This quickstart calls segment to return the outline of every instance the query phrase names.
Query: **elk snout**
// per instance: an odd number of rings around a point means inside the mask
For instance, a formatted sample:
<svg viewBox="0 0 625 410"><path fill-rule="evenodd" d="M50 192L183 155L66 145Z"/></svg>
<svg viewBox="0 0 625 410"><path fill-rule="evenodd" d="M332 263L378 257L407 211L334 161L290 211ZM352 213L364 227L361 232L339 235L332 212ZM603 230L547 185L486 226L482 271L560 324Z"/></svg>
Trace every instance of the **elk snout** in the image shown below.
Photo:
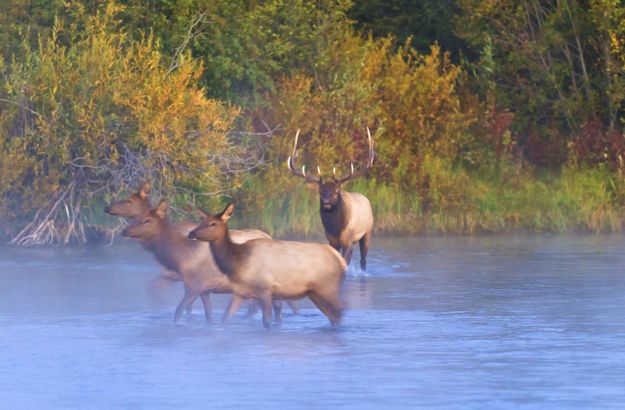
<svg viewBox="0 0 625 410"><path fill-rule="evenodd" d="M195 230L193 230L188 234L188 238L194 240L198 239L197 238L197 235Z"/></svg>
<svg viewBox="0 0 625 410"><path fill-rule="evenodd" d="M129 238L134 238L136 233L137 232L133 232L133 227L132 225L127 227L122 231L122 237Z"/></svg>
<svg viewBox="0 0 625 410"><path fill-rule="evenodd" d="M331 210L332 208L332 204L330 200L321 199L321 205L323 209L327 210Z"/></svg>
<svg viewBox="0 0 625 410"><path fill-rule="evenodd" d="M111 206L107 206L104 210L105 213L111 215L112 215L111 208Z"/></svg>

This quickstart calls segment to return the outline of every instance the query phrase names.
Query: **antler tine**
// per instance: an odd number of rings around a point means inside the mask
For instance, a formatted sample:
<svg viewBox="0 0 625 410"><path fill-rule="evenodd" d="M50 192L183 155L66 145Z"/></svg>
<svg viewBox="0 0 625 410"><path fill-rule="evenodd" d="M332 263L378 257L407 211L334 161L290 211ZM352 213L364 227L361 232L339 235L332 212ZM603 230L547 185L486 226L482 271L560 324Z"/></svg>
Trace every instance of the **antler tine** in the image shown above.
<svg viewBox="0 0 625 410"><path fill-rule="evenodd" d="M362 175L371 168L375 154L374 149L374 142L368 127L366 127L367 131L368 139L368 145L366 165L356 172L354 172L354 168L353 163L350 164L350 168L351 172L348 175L338 179L334 178L337 182L342 183L352 178L357 177Z"/></svg>
<svg viewBox="0 0 625 410"><path fill-rule="evenodd" d="M368 164L367 168L369 168L372 166L375 155L374 146L374 142L369 129L370 128L366 127L368 136L368 142L369 148L368 157Z"/></svg>
<svg viewBox="0 0 625 410"><path fill-rule="evenodd" d="M294 145L292 153L292 157L295 157L297 153L296 151L300 129L298 129L296 133L295 138Z"/></svg>
<svg viewBox="0 0 625 410"><path fill-rule="evenodd" d="M301 171L296 170L294 163L293 164L294 159L297 155L297 146L300 130L298 129L296 133L295 138L293 150L291 156L288 157L287 162L287 166L289 170L293 175L305 178L309 182L319 182L319 180L313 177L306 174L305 169L305 165L303 165Z"/></svg>

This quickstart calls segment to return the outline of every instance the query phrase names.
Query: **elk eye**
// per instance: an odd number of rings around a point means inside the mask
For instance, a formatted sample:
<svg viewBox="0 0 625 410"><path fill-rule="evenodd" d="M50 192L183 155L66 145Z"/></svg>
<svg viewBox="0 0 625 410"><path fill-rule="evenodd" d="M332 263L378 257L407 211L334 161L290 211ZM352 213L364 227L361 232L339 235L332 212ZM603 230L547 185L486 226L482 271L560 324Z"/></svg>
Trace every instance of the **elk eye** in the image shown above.
<svg viewBox="0 0 625 410"><path fill-rule="evenodd" d="M209 226L213 227L216 226L216 221L215 223L214 221L210 223Z"/></svg>
<svg viewBox="0 0 625 410"><path fill-rule="evenodd" d="M145 218L147 219L144 219L143 223L146 224L148 224L152 222L150 218Z"/></svg>

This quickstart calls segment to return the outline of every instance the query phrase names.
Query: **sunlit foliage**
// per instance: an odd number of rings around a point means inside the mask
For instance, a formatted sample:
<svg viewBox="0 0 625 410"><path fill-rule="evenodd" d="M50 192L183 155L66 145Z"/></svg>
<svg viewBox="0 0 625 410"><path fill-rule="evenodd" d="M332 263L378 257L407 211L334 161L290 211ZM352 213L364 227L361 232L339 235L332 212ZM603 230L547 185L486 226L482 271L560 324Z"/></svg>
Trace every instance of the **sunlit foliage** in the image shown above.
<svg viewBox="0 0 625 410"><path fill-rule="evenodd" d="M165 196L176 205L221 200L223 193L238 200L242 224L259 225L278 234L313 234L319 231L316 196L286 171L285 161L293 148L293 136L300 129L297 163L328 178L363 164L368 126L376 142L376 162L366 177L344 187L366 193L376 213L376 230L398 232L492 232L511 228L561 231L580 229L599 231L621 229L625 196L625 139L623 135L625 87L625 7L618 0L566 1L456 0L452 1L380 2L376 0L265 1L227 0L107 0L35 1L9 0L11 7L0 15L0 236L17 238L17 243L84 241L84 225L101 219L101 202L147 178L153 181L157 197ZM410 26L422 20L437 26Z"/></svg>
<svg viewBox="0 0 625 410"><path fill-rule="evenodd" d="M0 194L0 206L8 216L29 215L42 208L52 207L60 201L75 213L83 207L92 205L92 201L142 179L150 179L162 191L171 193L173 189L200 187L206 192L222 190L228 184L219 166L219 156L228 150L227 133L238 111L205 97L204 91L195 85L202 72L200 65L183 55L176 69L170 72L161 62L162 56L154 40L149 36L139 41L131 40L116 20L118 7L110 2L107 7L84 19L85 30L77 30L59 20L49 37L41 39L37 48L31 51L25 43L24 60L7 63L3 70L4 78L0 124L0 154L3 158L2 166L11 172L3 172ZM67 45L61 38L72 40Z"/></svg>

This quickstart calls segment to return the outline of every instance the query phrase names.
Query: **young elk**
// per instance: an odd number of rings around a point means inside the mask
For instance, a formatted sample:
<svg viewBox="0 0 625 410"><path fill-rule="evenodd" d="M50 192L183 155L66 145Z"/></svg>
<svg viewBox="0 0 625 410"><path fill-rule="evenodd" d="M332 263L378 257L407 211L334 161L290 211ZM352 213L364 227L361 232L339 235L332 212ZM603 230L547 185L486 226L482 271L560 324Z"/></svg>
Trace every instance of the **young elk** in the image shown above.
<svg viewBox="0 0 625 410"><path fill-rule="evenodd" d="M105 208L105 213L111 215L129 219L136 223L140 221L152 208L149 198L151 186L150 182L144 182L139 188L137 192L130 195L128 198L114 202ZM150 282L149 288L153 292L160 288L164 288L170 285L174 282L183 280L179 273L174 270L168 269L161 265L161 274ZM191 230L195 228L196 224L187 222L183 222L174 225L174 229L178 230L180 234L186 236ZM258 235L253 233L249 238L268 237L262 231L258 231ZM187 313L191 314L194 300L187 305ZM139 240L142 247L146 248L146 242Z"/></svg>
<svg viewBox="0 0 625 410"><path fill-rule="evenodd" d="M360 264L362 270L366 272L366 261L373 223L373 214L369 200L363 195L359 193L352 193L341 190L342 183L362 175L372 166L374 155L374 144L369 130L367 127L368 141L368 155L365 166L355 173L352 162L351 167L351 173L345 176L337 178L333 167L333 179L328 181L324 180L318 167L318 179L306 173L304 165L299 172L295 167L293 161L297 154L297 147L299 131L297 131L292 155L287 160L288 169L292 174L303 178L308 182L307 186L320 194L320 214L326 237L332 247L340 251L349 266L352 254L352 245L357 241L359 242L361 259Z"/></svg>
<svg viewBox="0 0 625 410"><path fill-rule="evenodd" d="M151 187L150 183L146 182L141 185L136 193L131 194L128 198L114 202L107 206L104 210L107 214L129 219L136 223L140 221L152 208L149 198ZM149 283L152 290L164 287L175 281L182 281L181 276L176 272L165 268L161 266L162 274ZM179 228L182 234L186 234L196 226L192 224L180 224ZM188 314L192 309L192 302L188 307ZM141 245L145 248L145 242L140 241Z"/></svg>
<svg viewBox="0 0 625 410"><path fill-rule="evenodd" d="M132 194L126 199L111 203L104 210L107 214L124 218L132 219L136 221L143 217L152 208L149 200L149 196L151 189L150 183L146 182L139 187L137 192Z"/></svg>
<svg viewBox="0 0 625 410"><path fill-rule="evenodd" d="M339 324L342 314L342 306L340 292L344 277L346 265L344 260L336 250L326 244L259 239L240 244L234 243L228 230L227 221L233 213L234 205L230 203L221 213L213 215L204 212L206 218L198 227L189 233L189 238L208 241L215 260L220 270L226 274L230 280L233 294L225 317L226 319L236 312L244 298L253 298L260 301L263 311L263 323L266 328L270 328L271 318L271 299L296 299L308 296L312 301L328 318L333 325Z"/></svg>
<svg viewBox="0 0 625 410"><path fill-rule="evenodd" d="M180 242L188 242L187 235L197 224L186 222L178 224L171 224L165 220L161 225L167 228L160 231L161 239L154 231L150 233L127 229L127 231L135 232L133 237L139 240L144 249L152 252L160 263L163 269L163 274L153 281L153 286L179 281L185 282L185 294L195 295L184 300L178 306L174 320L178 320L184 307L190 313L194 301L199 294L192 289L188 289L183 272L187 273L187 277L195 275L202 275L202 273L189 273L192 262L184 261L184 257L190 255L192 260L206 260L206 273L215 276L223 276L218 270L209 249L205 246L198 249L191 249L197 244L185 244ZM141 225L149 215L151 207L149 198L150 190L150 184L146 182L140 186L139 190L126 199L115 202L106 207L105 212L111 215L134 219L136 225ZM264 232L253 229L247 229L234 232L235 240L243 242L251 239L264 238L272 238ZM211 312L209 293L201 297L204 304L206 320L210 320ZM276 304L276 316L280 316L281 306ZM175 249L184 249L181 254L175 255ZM296 312L298 307L291 304L291 308ZM176 244L169 247L168 244ZM154 218L154 214L149 217Z"/></svg>
<svg viewBox="0 0 625 410"><path fill-rule="evenodd" d="M123 232L123 236L139 239L143 247L154 254L160 264L170 271L175 272L184 284L185 294L182 300L176 308L174 320L178 320L183 310L188 307L199 295L204 305L206 319L210 322L211 310L210 292L221 293L230 293L230 286L227 277L221 273L215 264L210 249L206 244L198 243L187 238L189 230L170 223L167 217L167 202L161 201L157 208L147 212L140 221L126 228ZM247 230L234 232L235 240L241 242L257 238L271 238L263 231ZM282 306L275 304L276 315L279 319Z"/></svg>
<svg viewBox="0 0 625 410"><path fill-rule="evenodd" d="M112 215L130 219L136 222L140 221L152 208L149 196L151 189L151 184L146 182L141 185L136 193L131 194L128 198L112 203L104 209L105 213ZM190 222L183 222L174 225L175 229L185 235L198 225ZM261 237L270 237L262 231L251 232L254 230L250 230L251 234L250 238ZM181 280L175 276L171 278L175 280Z"/></svg>

